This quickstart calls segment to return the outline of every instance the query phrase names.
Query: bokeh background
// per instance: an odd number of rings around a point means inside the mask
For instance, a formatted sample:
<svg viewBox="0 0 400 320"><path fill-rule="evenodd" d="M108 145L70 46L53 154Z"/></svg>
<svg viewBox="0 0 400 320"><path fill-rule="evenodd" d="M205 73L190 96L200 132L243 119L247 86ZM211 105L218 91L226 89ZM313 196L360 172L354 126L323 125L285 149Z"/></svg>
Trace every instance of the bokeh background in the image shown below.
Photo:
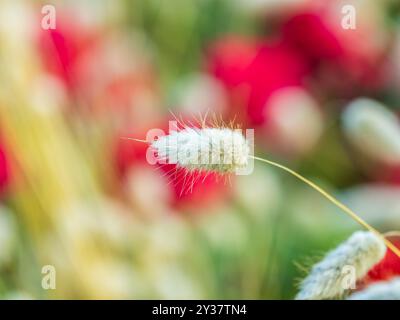
<svg viewBox="0 0 400 320"><path fill-rule="evenodd" d="M172 112L186 119L209 111L228 122L233 119L244 128L255 128L256 154L290 166L330 191L382 232L400 229L400 6L397 0L284 0L103 0L38 1L2 0L0 6L0 297L4 299L120 298L125 299L292 299L296 291L296 286L312 263L359 227L314 191L287 174L265 164L257 164L252 175L233 176L230 183L213 175L198 180L190 192L163 167L150 166L145 159L146 145L120 137L144 138L150 128L166 128ZM43 6L51 4L56 10L56 29L45 30L41 27ZM56 269L56 290L42 289L42 268L47 264ZM342 29L343 6L351 4L356 9L356 29Z"/></svg>

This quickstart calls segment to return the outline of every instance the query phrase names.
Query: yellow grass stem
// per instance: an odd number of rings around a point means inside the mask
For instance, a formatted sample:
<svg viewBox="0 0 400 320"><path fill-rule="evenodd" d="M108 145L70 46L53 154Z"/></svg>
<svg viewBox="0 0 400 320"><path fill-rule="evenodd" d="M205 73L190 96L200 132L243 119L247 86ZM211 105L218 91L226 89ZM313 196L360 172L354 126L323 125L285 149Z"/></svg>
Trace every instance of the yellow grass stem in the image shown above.
<svg viewBox="0 0 400 320"><path fill-rule="evenodd" d="M353 211L334 197L317 185L300 174L289 168L285 166L275 162L262 158L254 156L249 156L254 159L271 165L279 168L289 173L305 183L321 194L331 202L342 210L347 214L354 220L371 232L375 234L384 241L385 245L392 251L400 258L400 250L396 246L377 230L366 222Z"/></svg>

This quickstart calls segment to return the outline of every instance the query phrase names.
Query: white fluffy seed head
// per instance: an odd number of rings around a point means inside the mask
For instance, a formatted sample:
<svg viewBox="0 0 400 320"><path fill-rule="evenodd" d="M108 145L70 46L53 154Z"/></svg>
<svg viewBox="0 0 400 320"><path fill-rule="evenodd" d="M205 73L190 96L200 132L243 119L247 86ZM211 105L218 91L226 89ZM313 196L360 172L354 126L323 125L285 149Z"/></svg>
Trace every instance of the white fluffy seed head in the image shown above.
<svg viewBox="0 0 400 320"><path fill-rule="evenodd" d="M352 294L347 300L400 300L400 277L397 277L389 281L385 281L370 285L365 289L359 292Z"/></svg>
<svg viewBox="0 0 400 320"><path fill-rule="evenodd" d="M389 164L400 164L400 132L399 121L395 113L392 112L386 107L377 101L365 98L358 98L350 103L343 113L342 118L343 128L346 135L351 142L359 149L368 156L375 160L383 161Z"/></svg>
<svg viewBox="0 0 400 320"><path fill-rule="evenodd" d="M386 252L386 247L382 239L370 232L366 231L357 231L350 238L326 255L323 260L313 266L310 273L302 282L300 286L300 291L296 297L299 300L312 300L333 299L341 297L349 291L349 276L355 276L354 282L364 277L370 269L382 259Z"/></svg>
<svg viewBox="0 0 400 320"><path fill-rule="evenodd" d="M162 136L151 145L157 152L158 160L176 164L181 167L191 170L214 171L222 173L234 172L247 166L249 157L249 146L247 141L240 130L234 130L226 128L186 128L180 131L175 131L166 136Z"/></svg>

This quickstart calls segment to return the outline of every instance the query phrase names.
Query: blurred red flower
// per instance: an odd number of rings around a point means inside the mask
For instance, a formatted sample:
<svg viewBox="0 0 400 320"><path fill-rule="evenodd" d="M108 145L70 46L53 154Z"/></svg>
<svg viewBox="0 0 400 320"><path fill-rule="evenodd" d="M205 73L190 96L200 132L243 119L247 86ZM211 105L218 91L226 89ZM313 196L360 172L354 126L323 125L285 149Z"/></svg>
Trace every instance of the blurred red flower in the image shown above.
<svg viewBox="0 0 400 320"><path fill-rule="evenodd" d="M251 125L262 125L268 120L267 100L276 90L290 86L297 86L304 87L319 96L323 93L333 92L336 97L358 95L368 91L381 88L386 81L385 74L386 66L384 56L384 46L375 43L366 48L361 39L369 32L361 25L355 30L343 30L340 23L333 24L329 16L329 5L327 10L316 10L312 8L294 13L282 19L280 26L276 29L275 39L267 38L259 40L249 39L238 36L229 36L218 40L209 47L206 64L208 71L224 84L230 96L232 113Z"/></svg>
<svg viewBox="0 0 400 320"><path fill-rule="evenodd" d="M225 85L229 92L234 107L233 114L243 116L245 121L252 125L259 125L264 123L265 119L265 107L268 99L272 93L281 88L291 86L301 85L305 76L307 75L308 67L302 59L288 46L280 42L276 43L272 43L257 41L250 41L246 39L240 38L227 37L219 40L211 46L208 55L207 67L210 72ZM244 114L239 109L245 109Z"/></svg>
<svg viewBox="0 0 400 320"><path fill-rule="evenodd" d="M102 30L97 26L88 26L66 13L57 17L57 29L51 30L41 30L39 35L38 46L46 71L59 77L68 89L71 98L77 98L81 106L89 110L91 115L94 113L110 115L119 123L129 122L135 119L139 112L142 118L154 116L159 105L157 81L147 56L141 47L139 41L134 41L130 38L125 38L123 33L107 30Z"/></svg>
<svg viewBox="0 0 400 320"><path fill-rule="evenodd" d="M76 86L76 67L79 57L97 40L99 36L75 19L69 16L61 14L57 16L57 28L48 30L40 29L38 40L38 47L44 66L48 72L54 74L64 81L67 86L71 89Z"/></svg>
<svg viewBox="0 0 400 320"><path fill-rule="evenodd" d="M384 48L374 43L366 47L362 39L372 33L359 23L356 29L343 29L338 21L331 22L329 5L323 10L312 10L300 12L288 18L282 25L283 41L289 45L313 67L314 76L318 78L319 85L331 86L336 95L343 93L349 95L359 93L355 90L371 90L380 88L385 82L385 69ZM319 76L315 73L322 72Z"/></svg>
<svg viewBox="0 0 400 320"><path fill-rule="evenodd" d="M400 258L388 248L385 257L369 271L365 278L360 281L360 286L364 287L374 282L388 280L396 276L400 276ZM386 237L398 248L400 248L400 235L390 235Z"/></svg>
<svg viewBox="0 0 400 320"><path fill-rule="evenodd" d="M4 194L6 190L8 185L9 185L11 176L10 175L10 166L8 153L4 145L5 144L0 144L0 194Z"/></svg>
<svg viewBox="0 0 400 320"><path fill-rule="evenodd" d="M379 164L374 168L373 177L375 179L380 182L384 182L386 183L400 185L400 165L395 165Z"/></svg>
<svg viewBox="0 0 400 320"><path fill-rule="evenodd" d="M335 34L328 27L320 16L314 13L306 12L289 18L287 22L283 24L282 29L284 40L292 44L298 53L312 60L329 59L336 59L340 57L344 54L344 49Z"/></svg>

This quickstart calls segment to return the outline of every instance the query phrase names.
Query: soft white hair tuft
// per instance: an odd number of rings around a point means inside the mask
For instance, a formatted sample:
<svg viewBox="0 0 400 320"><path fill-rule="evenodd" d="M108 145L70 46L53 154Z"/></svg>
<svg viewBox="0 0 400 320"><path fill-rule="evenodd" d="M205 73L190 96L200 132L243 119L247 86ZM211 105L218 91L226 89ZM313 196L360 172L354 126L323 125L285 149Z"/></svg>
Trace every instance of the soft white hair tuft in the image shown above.
<svg viewBox="0 0 400 320"><path fill-rule="evenodd" d="M249 148L248 143L240 130L234 130L227 128L186 128L179 131L175 131L166 136L162 136L151 145L157 152L158 159L169 163L173 163L190 171L193 170L214 171L222 173L234 172L235 170L247 167L249 156Z"/></svg>
<svg viewBox="0 0 400 320"><path fill-rule="evenodd" d="M313 266L310 273L302 282L300 286L300 291L296 297L299 300L318 300L339 298L345 294L349 288L346 287L345 282L348 273L344 272L348 266L352 267L355 273L356 280L360 279L366 275L369 270L383 258L386 252L386 247L382 239L371 232L367 231L357 231L350 238L326 255L323 260Z"/></svg>
<svg viewBox="0 0 400 320"><path fill-rule="evenodd" d="M397 277L389 281L385 281L370 285L365 289L361 291L352 294L347 300L400 300L400 277Z"/></svg>

